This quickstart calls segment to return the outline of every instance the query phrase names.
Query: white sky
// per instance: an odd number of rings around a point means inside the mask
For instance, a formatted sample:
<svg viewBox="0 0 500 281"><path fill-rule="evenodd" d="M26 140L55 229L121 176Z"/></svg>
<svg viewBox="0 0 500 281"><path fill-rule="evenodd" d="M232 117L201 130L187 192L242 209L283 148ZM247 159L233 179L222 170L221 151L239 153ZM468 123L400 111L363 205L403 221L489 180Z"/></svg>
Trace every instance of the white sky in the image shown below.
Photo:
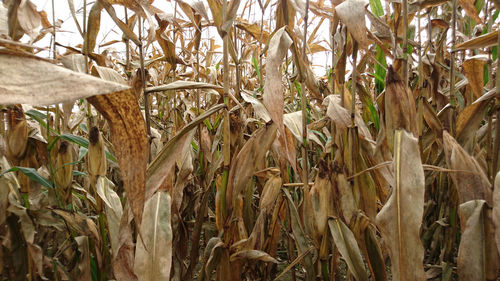
<svg viewBox="0 0 500 281"><path fill-rule="evenodd" d="M70 11L67 0L54 0L56 21L62 20L62 25L56 36L56 41L63 45L75 47L77 45L83 43L83 39L79 33ZM101 27L97 38L96 51L100 52L104 49L99 49L99 45L114 40L122 40L122 33L104 9L101 13ZM313 54L311 58L314 64L313 69L317 75L325 75L325 65L331 66L331 55L329 51ZM47 14L48 21L52 22L52 0L30 0L36 5L38 10L44 10ZM161 0L157 0L152 4L166 13L173 14L174 8L174 1ZM325 20L317 33L315 43L322 40L329 41L329 22ZM73 0L75 7L77 17L83 30L83 0ZM256 0L254 0L250 18L251 22L259 22L261 17L261 12ZM205 29L202 39L214 38L217 40L217 44L222 45L219 35L215 30ZM124 54L125 50L124 44L120 43L116 43L104 48ZM36 43L37 46L44 47L49 47L52 35L48 34L44 39ZM118 5L114 5L115 11L118 17L124 21L124 9ZM269 18L271 9L274 16L276 7L269 5L263 18L269 22ZM92 6L95 1L91 0L87 0L87 16ZM210 19L212 18L210 10L206 3L205 6ZM58 47L58 52L61 53L65 51L63 47ZM128 9L128 15L129 17L134 13ZM49 56L48 52L39 54L43 56ZM239 8L242 10L244 5L244 0ZM178 7L177 13L182 13L182 10ZM29 41L25 36L22 41ZM323 41L322 45L329 48ZM317 24L319 19L313 22ZM151 49L145 50L150 52ZM310 16L310 19L315 17ZM187 0L188 3L192 1ZM311 32L312 28L308 30Z"/></svg>

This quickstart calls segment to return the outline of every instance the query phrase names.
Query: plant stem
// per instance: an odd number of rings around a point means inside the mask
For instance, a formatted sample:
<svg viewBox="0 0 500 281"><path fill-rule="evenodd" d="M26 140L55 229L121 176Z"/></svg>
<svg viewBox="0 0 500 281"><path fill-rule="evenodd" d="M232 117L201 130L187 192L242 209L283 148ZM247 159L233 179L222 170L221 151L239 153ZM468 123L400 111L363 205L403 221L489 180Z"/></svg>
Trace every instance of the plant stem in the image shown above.
<svg viewBox="0 0 500 281"><path fill-rule="evenodd" d="M408 86L408 0L403 0L402 2L403 24L403 66L402 64L403 79L405 86Z"/></svg>
<svg viewBox="0 0 500 281"><path fill-rule="evenodd" d="M302 176L303 176L302 180L304 189L307 190L309 189L308 182L308 164L307 157L308 159L307 150L307 109L306 104L307 106L306 93L306 86L303 81L301 84L301 99L302 121L302 138L303 142L302 151L302 166L303 172ZM304 62L307 62L307 34L308 20L309 0L306 0L306 7L304 19L303 49L302 51L303 53Z"/></svg>
<svg viewBox="0 0 500 281"><path fill-rule="evenodd" d="M148 164L151 160L151 149L150 142L151 134L150 121L149 102L148 95L146 92L146 83L145 79L146 79L144 64L144 57L142 39L142 20L139 14L137 14L138 20L138 35L140 43L139 47L140 57L140 68L141 68L140 72L141 78L144 97L144 101L146 122L146 129L148 140Z"/></svg>

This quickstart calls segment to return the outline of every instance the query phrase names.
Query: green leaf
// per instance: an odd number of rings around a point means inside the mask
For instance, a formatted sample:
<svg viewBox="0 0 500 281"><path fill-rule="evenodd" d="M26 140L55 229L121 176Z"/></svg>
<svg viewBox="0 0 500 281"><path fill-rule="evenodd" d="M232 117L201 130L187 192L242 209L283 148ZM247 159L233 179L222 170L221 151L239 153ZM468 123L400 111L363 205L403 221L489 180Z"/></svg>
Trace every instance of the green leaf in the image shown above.
<svg viewBox="0 0 500 281"><path fill-rule="evenodd" d="M262 77L258 62L256 57L254 55L252 58L252 63L259 79L259 81L262 81Z"/></svg>
<svg viewBox="0 0 500 281"><path fill-rule="evenodd" d="M27 176L32 180L39 183L43 186L49 188L53 188L53 184L50 180L43 177L33 168L15 166L4 172L0 173L0 177L9 172L15 172L20 171Z"/></svg>
<svg viewBox="0 0 500 281"><path fill-rule="evenodd" d="M382 49L378 46L376 48L376 58L379 63L375 63L375 78L376 90L377 94L379 94L384 90L385 86L385 80L387 64L386 61L385 54Z"/></svg>
<svg viewBox="0 0 500 281"><path fill-rule="evenodd" d="M82 176L86 177L89 176L85 173L77 170L73 170L73 176Z"/></svg>
<svg viewBox="0 0 500 281"><path fill-rule="evenodd" d="M57 140L61 138L76 144L88 150L89 142L87 139L80 136L69 134L63 134L55 137L49 144L47 148L50 151L53 147L55 144ZM106 158L111 161L116 163L117 161L116 157L107 151L106 152ZM80 155L84 152L80 150L79 155L79 159L80 161L82 156L82 159L84 155Z"/></svg>
<svg viewBox="0 0 500 281"><path fill-rule="evenodd" d="M370 7L373 13L374 14L378 17L380 17L384 15L384 10L383 8L380 0L370 0L369 3L370 3Z"/></svg>

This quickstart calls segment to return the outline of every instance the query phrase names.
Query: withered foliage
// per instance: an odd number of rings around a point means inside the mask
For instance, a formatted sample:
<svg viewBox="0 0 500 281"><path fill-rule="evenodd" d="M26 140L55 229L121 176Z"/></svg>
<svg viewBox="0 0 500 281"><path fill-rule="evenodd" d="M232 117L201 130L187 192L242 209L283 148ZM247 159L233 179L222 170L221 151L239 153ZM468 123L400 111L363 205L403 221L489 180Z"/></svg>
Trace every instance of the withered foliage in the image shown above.
<svg viewBox="0 0 500 281"><path fill-rule="evenodd" d="M64 27L28 0L4 0L0 8L0 280L324 280L499 280L500 268L500 102L498 1L380 1L241 0L173 1L102 0L85 2L89 7L78 7L73 0L52 2L69 6L69 19L82 39L67 46L61 44ZM107 40L102 28L111 23L122 40Z"/></svg>

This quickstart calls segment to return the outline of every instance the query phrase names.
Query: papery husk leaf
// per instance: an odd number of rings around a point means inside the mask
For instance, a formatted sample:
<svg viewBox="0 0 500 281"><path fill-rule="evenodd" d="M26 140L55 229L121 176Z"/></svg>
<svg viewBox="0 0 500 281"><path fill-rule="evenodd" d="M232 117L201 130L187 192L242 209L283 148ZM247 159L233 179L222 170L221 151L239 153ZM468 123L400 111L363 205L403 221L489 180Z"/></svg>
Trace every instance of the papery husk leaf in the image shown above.
<svg viewBox="0 0 500 281"><path fill-rule="evenodd" d="M459 280L496 280L498 276L498 272L500 265L500 260L497 248L495 247L493 223L491 219L491 214L485 200L472 200L461 204L459 207L459 214L462 230L461 241L459 246L457 264Z"/></svg>
<svg viewBox="0 0 500 281"><path fill-rule="evenodd" d="M381 232L382 237L389 249L389 253L391 260L391 268L393 280L425 280L425 274L423 266L424 250L419 234L423 216L425 185L424 172L421 164L419 148L417 139L407 132L400 130L396 130L394 137L394 152L393 169L395 173L395 181L393 184L393 191L390 197L376 218L376 222Z"/></svg>
<svg viewBox="0 0 500 281"><path fill-rule="evenodd" d="M291 228L294 236L295 242L299 255L308 251L311 245L312 247L311 242L304 231L304 229L300 221L300 217L295 204L288 190L285 189L284 192L286 198L288 202L288 207L290 215L291 224ZM302 261L305 267L307 273L306 280L315 280L315 268L314 270L315 251L310 253L306 254Z"/></svg>
<svg viewBox="0 0 500 281"><path fill-rule="evenodd" d="M263 103L267 110L272 120L277 124L280 134L280 135L284 136L283 114L284 112L284 99L282 83L281 84L282 78L281 66L288 49L292 43L292 40L288 34L284 26L275 32L269 43L268 52L265 69L266 73L265 79L263 99Z"/></svg>
<svg viewBox="0 0 500 281"><path fill-rule="evenodd" d="M79 272L78 276L78 280L81 281L91 280L91 273L90 256L89 243L88 236L79 236L74 238L78 246L78 249L80 253L78 267Z"/></svg>
<svg viewBox="0 0 500 281"><path fill-rule="evenodd" d="M136 250L134 266L134 271L137 276L139 281L162 280L166 280L170 279L170 272L172 261L172 241L173 235L171 225L171 200L169 192L159 191L148 200L144 207L144 220L141 229L142 237L138 235L138 241L136 245Z"/></svg>
<svg viewBox="0 0 500 281"><path fill-rule="evenodd" d="M449 169L453 170L451 173L451 177L458 193L458 203L461 204L476 199L486 200L491 207L492 201L492 194L491 185L486 175L479 164L476 159L469 155L456 141L447 131L443 131L443 146L446 158L446 162Z"/></svg>
<svg viewBox="0 0 500 281"><path fill-rule="evenodd" d="M357 280L364 281L368 281L368 275L362 258L361 253L353 233L340 219L336 218L332 218L328 220L329 229L335 245L346 262L348 267L350 271Z"/></svg>
<svg viewBox="0 0 500 281"><path fill-rule="evenodd" d="M231 210L236 202L236 198L240 195L246 184L256 171L258 166L263 161L265 156L276 136L277 127L276 123L270 122L255 132L253 136L247 141L233 161L230 169L227 188L226 199L228 210Z"/></svg>
<svg viewBox="0 0 500 281"><path fill-rule="evenodd" d="M96 184L96 191L99 196L105 204L105 211L112 251L114 258L118 252L119 240L119 232L120 222L122 218L123 212L123 208L121 204L120 198L117 193L113 189L114 185L110 180L104 177L98 177Z"/></svg>
<svg viewBox="0 0 500 281"><path fill-rule="evenodd" d="M125 190L127 194L137 224L140 225L141 221L145 198L146 172L146 166L148 159L148 143L144 119L141 112L134 94L130 90L125 92L109 95L103 95L91 97L87 100L109 121L112 141L121 171Z"/></svg>
<svg viewBox="0 0 500 281"><path fill-rule="evenodd" d="M16 53L12 53L4 50L0 50L0 98L3 104L19 104L48 105L63 102L71 102L77 99L102 94L114 93L127 90L128 86L106 81L89 75L78 73L51 63L43 59L28 55Z"/></svg>
<svg viewBox="0 0 500 281"><path fill-rule="evenodd" d="M347 26L348 30L359 45L363 49L368 47L370 43L367 37L367 32L365 20L365 11L366 1L362 0L346 0L340 4L335 7L335 11L343 23Z"/></svg>
<svg viewBox="0 0 500 281"><path fill-rule="evenodd" d="M483 89L484 83L483 78L484 66L487 61L487 56L474 56L464 61L462 65L470 87L474 95L474 99L480 98L483 94L484 90ZM468 0L463 0L466 1Z"/></svg>
<svg viewBox="0 0 500 281"><path fill-rule="evenodd" d="M494 184L493 201L492 220L495 226L495 239L497 248L499 253L500 253L500 172L498 172L495 178Z"/></svg>
<svg viewBox="0 0 500 281"><path fill-rule="evenodd" d="M384 102L385 103L384 108L386 132L388 145L391 149L394 142L393 136L396 129L403 129L409 132L413 133L414 137L418 135L416 113L416 107L413 95L408 87L406 87L400 77L391 65L389 66L386 78L386 88Z"/></svg>

